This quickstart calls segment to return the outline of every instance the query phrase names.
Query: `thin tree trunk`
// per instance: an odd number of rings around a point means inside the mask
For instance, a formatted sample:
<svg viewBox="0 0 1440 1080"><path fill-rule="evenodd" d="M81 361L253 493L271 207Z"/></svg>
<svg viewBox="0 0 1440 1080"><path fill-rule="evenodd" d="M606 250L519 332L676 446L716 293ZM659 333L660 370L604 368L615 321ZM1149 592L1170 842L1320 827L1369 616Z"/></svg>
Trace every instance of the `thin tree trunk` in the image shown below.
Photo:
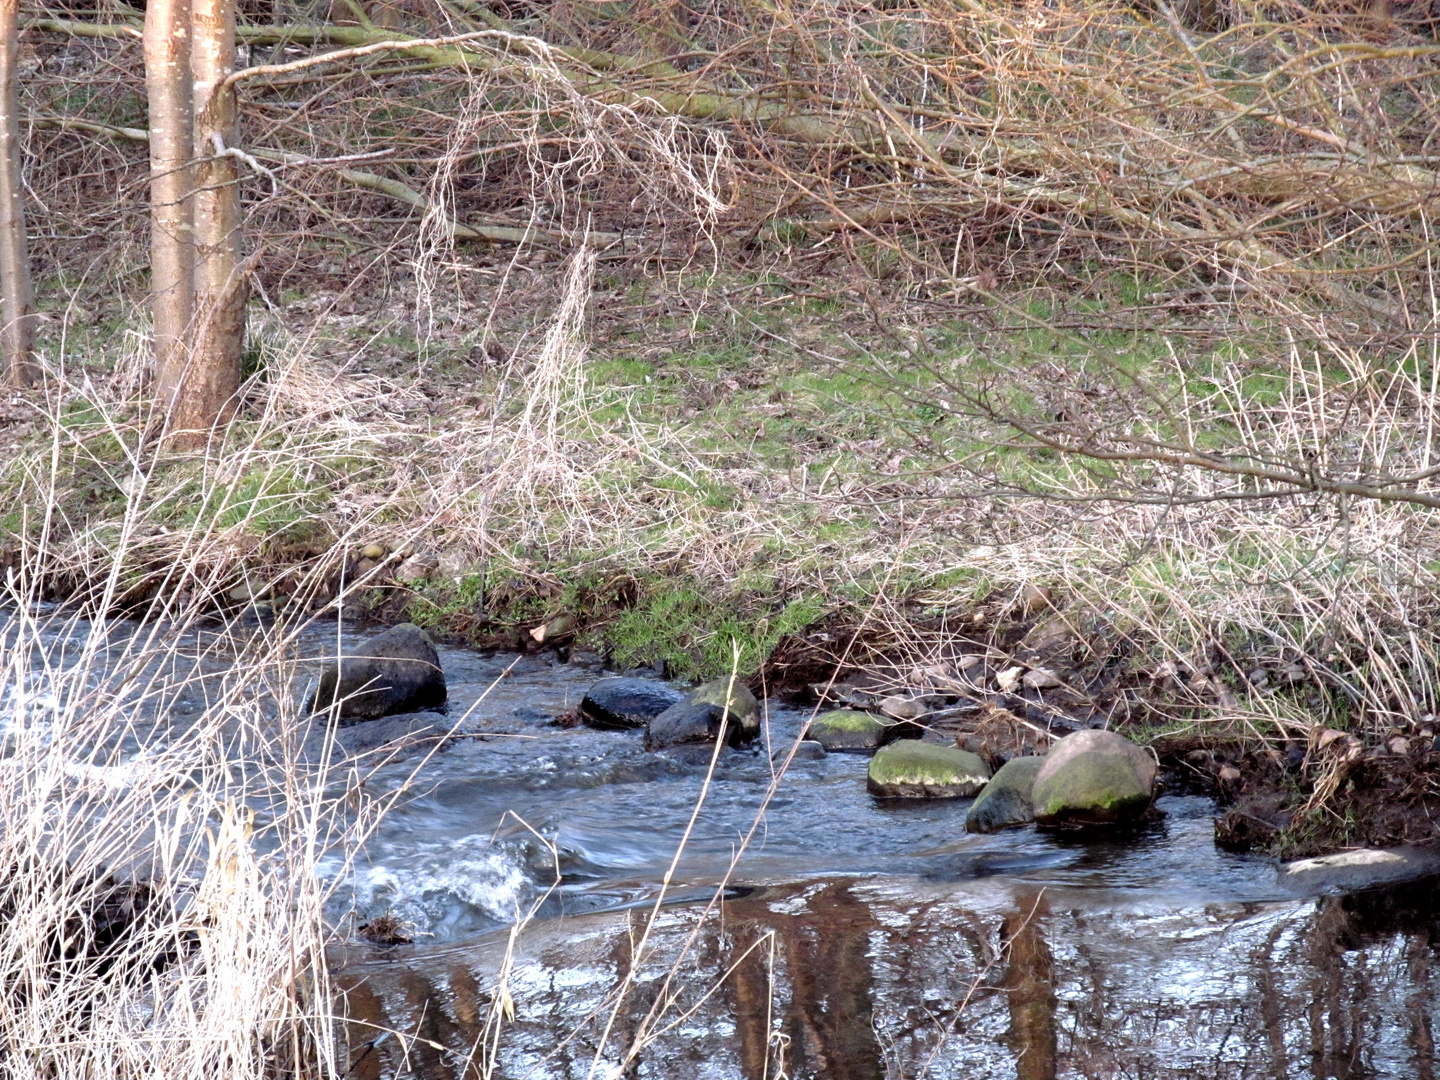
<svg viewBox="0 0 1440 1080"><path fill-rule="evenodd" d="M10 383L26 387L38 381L39 371L34 359L35 323L32 284L27 251L19 124L19 98L16 74L18 55L18 0L0 0L0 313L4 313L0 331L0 348Z"/></svg>
<svg viewBox="0 0 1440 1080"><path fill-rule="evenodd" d="M190 61L190 13L188 0L148 0L143 40L149 110L151 182L151 281L156 369L156 393L167 415L167 427L182 444L194 445L196 433L208 427L193 408L190 337L194 313L194 253L191 158L193 151L192 95Z"/></svg>
<svg viewBox="0 0 1440 1080"><path fill-rule="evenodd" d="M195 280L197 327L193 364L194 414L204 427L230 419L239 385L244 340L248 277L240 266L240 205L236 159L219 152L236 144L238 136L234 88L222 85L235 66L235 0L191 0L193 103L195 114L196 195L194 201L195 249Z"/></svg>

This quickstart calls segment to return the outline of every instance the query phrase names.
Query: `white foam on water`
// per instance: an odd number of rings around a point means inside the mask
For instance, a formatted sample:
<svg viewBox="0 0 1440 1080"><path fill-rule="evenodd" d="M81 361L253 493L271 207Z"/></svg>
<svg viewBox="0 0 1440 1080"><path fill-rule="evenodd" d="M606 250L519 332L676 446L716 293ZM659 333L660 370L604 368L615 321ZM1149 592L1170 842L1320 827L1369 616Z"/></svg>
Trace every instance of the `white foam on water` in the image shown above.
<svg viewBox="0 0 1440 1080"><path fill-rule="evenodd" d="M350 898L361 921L389 912L414 927L417 934L447 937L497 924L510 924L522 918L537 892L523 852L485 835L466 836L440 842L411 842L404 849L372 850L373 862L355 867Z"/></svg>

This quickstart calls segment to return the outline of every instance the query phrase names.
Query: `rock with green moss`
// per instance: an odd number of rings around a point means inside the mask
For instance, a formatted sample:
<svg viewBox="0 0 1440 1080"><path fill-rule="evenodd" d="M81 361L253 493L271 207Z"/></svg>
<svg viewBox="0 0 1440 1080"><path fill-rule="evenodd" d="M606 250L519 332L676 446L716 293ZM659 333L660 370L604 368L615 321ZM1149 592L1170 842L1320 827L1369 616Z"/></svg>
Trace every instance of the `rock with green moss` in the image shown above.
<svg viewBox="0 0 1440 1080"><path fill-rule="evenodd" d="M813 718L807 730L806 737L819 743L828 751L873 751L889 740L894 723L870 713L847 709L827 712Z"/></svg>
<svg viewBox="0 0 1440 1080"><path fill-rule="evenodd" d="M912 740L906 740L883 747L871 759L867 782L868 791L880 797L969 797L982 790L990 778L990 770L977 755L957 748Z"/></svg>
<svg viewBox="0 0 1440 1080"><path fill-rule="evenodd" d="M1063 738L1052 747L1034 781L1032 803L1037 824L1051 827L1110 825L1134 821L1148 810L1154 797L1157 766L1152 753L1114 733L1100 730L1084 730Z"/></svg>
<svg viewBox="0 0 1440 1080"><path fill-rule="evenodd" d="M724 728L727 743L737 744L751 741L759 732L760 716L758 703L752 693L741 683L723 677L696 688L680 701L653 718L648 724L645 744L648 749L657 749L674 745L713 741Z"/></svg>
<svg viewBox="0 0 1440 1080"><path fill-rule="evenodd" d="M1038 756L1015 757L1003 765L972 804L966 819L966 829L971 832L986 833L1034 821L1033 798L1034 781L1046 759Z"/></svg>

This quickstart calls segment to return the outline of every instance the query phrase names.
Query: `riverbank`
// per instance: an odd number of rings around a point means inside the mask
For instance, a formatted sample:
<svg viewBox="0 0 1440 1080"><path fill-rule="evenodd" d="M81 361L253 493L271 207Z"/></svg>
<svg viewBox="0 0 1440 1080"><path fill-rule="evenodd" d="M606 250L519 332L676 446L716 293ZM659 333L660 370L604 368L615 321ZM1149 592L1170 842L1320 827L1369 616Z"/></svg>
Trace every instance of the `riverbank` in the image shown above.
<svg viewBox="0 0 1440 1080"><path fill-rule="evenodd" d="M1107 723L1142 741L1175 734L1241 750L1234 764L1285 810L1243 811L1270 821L1304 810L1260 846L1304 853L1370 838L1346 801L1360 775L1347 767L1343 783L1310 747L1330 729L1356 739L1370 771L1398 738L1417 753L1434 707L1436 533L1427 507L1302 491L1254 499L1202 475L1124 492L1095 463L1020 444L958 408L954 385L1003 387L992 357L1004 353L1018 393L1079 358L1073 340L1012 324L1017 307L1050 324L1085 316L1096 328L1088 344L1121 352L1159 381L1184 347L1186 379L1169 387L1209 422L1297 425L1295 396L1310 385L1285 352L1286 332L1255 317L1227 329L1228 310L1179 309L1137 331L1134 312L1155 307L1134 282L1094 273L1081 288L1016 292L1001 305L961 310L889 295L856 304L843 279L805 288L778 275L677 282L634 275L593 281L586 315L561 326L563 279L556 273L522 297L500 291L435 304L430 336L416 337L412 298L317 290L256 321L244 409L206 458L156 451L138 355L116 349L127 306L64 324L64 361L45 390L6 401L5 552L21 593L88 600L125 615L177 611L414 621L446 640L481 648L557 649L599 656L616 669L659 665L674 678L698 680L737 668L756 688L805 698L810 685L857 674L918 694L980 657L984 702L1013 712L1059 710L1081 723ZM1313 778L1261 764L1302 749ZM1414 415L1389 429L1394 442L1423 434ZM1401 802L1423 808L1434 793L1417 779ZM489 303L489 327L478 332L464 312ZM1222 383L1235 397L1219 412Z"/></svg>

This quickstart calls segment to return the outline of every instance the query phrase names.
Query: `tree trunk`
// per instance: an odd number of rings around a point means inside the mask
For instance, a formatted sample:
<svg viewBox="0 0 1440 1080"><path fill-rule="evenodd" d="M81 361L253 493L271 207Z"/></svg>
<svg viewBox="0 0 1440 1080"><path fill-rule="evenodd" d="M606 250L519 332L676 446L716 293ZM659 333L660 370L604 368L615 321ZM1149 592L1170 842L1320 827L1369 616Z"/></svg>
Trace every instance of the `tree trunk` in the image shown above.
<svg viewBox="0 0 1440 1080"><path fill-rule="evenodd" d="M236 159L218 152L235 145L238 136L234 88L218 89L235 67L235 0L191 0L193 95L195 122L196 194L194 199L196 335L193 361L194 379L186 393L194 396L194 414L205 428L231 418L239 385L244 340L248 277L240 266L240 203Z"/></svg>
<svg viewBox="0 0 1440 1080"><path fill-rule="evenodd" d="M193 151L193 135L190 58L190 13L188 0L149 0L146 9L143 39L149 112L151 180L151 282L156 370L156 394L167 416L167 428L182 445L194 445L208 427L194 405L190 341L194 312L194 253L191 158Z"/></svg>
<svg viewBox="0 0 1440 1080"><path fill-rule="evenodd" d="M26 387L38 381L39 371L34 359L34 318L32 285L27 251L19 126L19 100L16 72L18 57L18 0L0 0L0 314L4 314L0 330L0 348L10 383Z"/></svg>

